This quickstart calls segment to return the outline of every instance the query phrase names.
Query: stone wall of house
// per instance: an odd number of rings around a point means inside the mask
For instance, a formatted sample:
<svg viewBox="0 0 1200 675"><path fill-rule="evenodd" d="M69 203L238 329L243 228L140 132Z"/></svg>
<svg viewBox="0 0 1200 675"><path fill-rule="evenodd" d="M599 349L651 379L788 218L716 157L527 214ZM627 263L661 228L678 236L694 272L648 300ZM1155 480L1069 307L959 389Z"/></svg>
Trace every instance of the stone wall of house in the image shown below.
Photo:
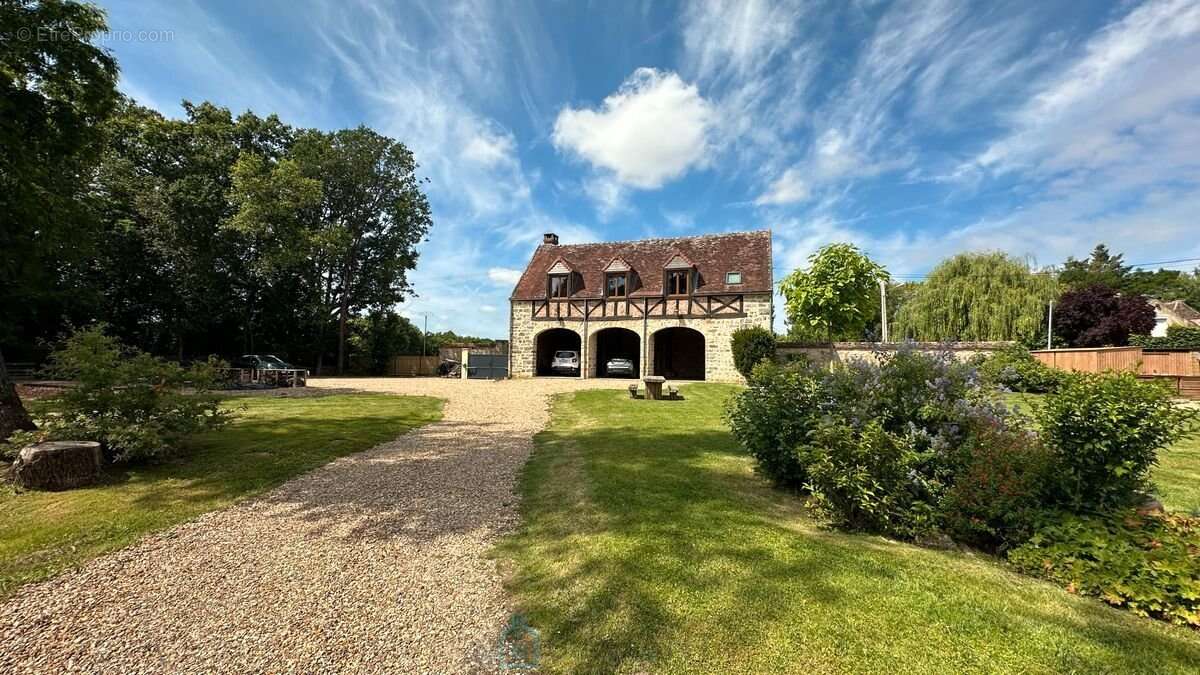
<svg viewBox="0 0 1200 675"><path fill-rule="evenodd" d="M599 332L607 328L623 328L636 333L641 347L639 358L642 375L652 374L654 359L654 332L671 327L684 327L696 330L705 337L705 380L722 382L741 382L742 378L734 366L731 347L732 333L742 327L759 326L770 329L772 325L772 296L768 294L744 295L742 315L734 317L706 318L652 318L644 319L592 320L585 323L581 320L536 320L532 319L533 303L528 301L515 301L511 302L510 363L510 376L515 377L532 377L535 373L537 334L552 328L565 328L578 334L581 339L583 362L588 365L582 377L596 376L595 354Z"/></svg>
<svg viewBox="0 0 1200 675"><path fill-rule="evenodd" d="M894 351L906 343L840 342L832 343L779 343L777 350L778 360L785 361L797 356L805 356L815 365L826 366L834 362L849 362L855 360L862 360L877 364L879 354ZM969 360L977 355L991 353L1013 343L1010 342L912 342L907 344L922 351L940 353L949 351L957 360L964 361Z"/></svg>

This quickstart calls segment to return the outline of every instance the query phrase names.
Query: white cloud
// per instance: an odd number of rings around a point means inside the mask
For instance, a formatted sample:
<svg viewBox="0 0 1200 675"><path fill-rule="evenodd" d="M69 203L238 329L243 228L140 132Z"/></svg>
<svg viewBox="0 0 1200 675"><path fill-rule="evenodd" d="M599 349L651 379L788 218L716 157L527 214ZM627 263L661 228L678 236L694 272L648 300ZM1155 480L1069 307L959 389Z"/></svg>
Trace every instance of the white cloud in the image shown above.
<svg viewBox="0 0 1200 675"><path fill-rule="evenodd" d="M689 3L684 11L683 22L683 42L692 68L701 79L724 73L743 76L769 62L775 54L786 48L795 36L802 5L798 2L774 2L770 0L702 0Z"/></svg>
<svg viewBox="0 0 1200 675"><path fill-rule="evenodd" d="M705 163L709 128L713 115L712 107L699 93L696 86L685 83L677 74L649 68L638 68L617 92L607 97L598 110L565 108L560 112L554 126L553 141L557 148L572 152L599 169L611 171L621 183L643 189L654 189Z"/></svg>
<svg viewBox="0 0 1200 675"><path fill-rule="evenodd" d="M522 270L508 268L496 267L488 268L487 275L490 280L501 286L515 286L519 280L522 274Z"/></svg>
<svg viewBox="0 0 1200 675"><path fill-rule="evenodd" d="M1200 46L1195 41L1200 32L1200 4L1194 0L1172 0L1141 5L1088 40L1080 57L1041 82L1040 89L1010 116L1011 131L977 156L974 165L1003 172L1027 166L1049 171L1101 167L1119 161L1180 147L1171 138L1148 134L1161 119L1173 113L1188 115L1194 124L1200 121L1193 104L1200 95L1200 76L1195 65L1200 61ZM1171 169L1159 156L1155 160L1160 169Z"/></svg>
<svg viewBox="0 0 1200 675"><path fill-rule="evenodd" d="M756 205L781 205L797 203L807 200L810 194L808 185L801 175L799 170L792 168L786 170L778 179L771 183L768 189L754 201Z"/></svg>
<svg viewBox="0 0 1200 675"><path fill-rule="evenodd" d="M597 214L601 221L607 222L616 214L626 212L630 210L628 202L628 189L611 175L605 174L589 177L583 181L583 190L587 197L593 201L597 208Z"/></svg>
<svg viewBox="0 0 1200 675"><path fill-rule="evenodd" d="M494 167L503 164L516 162L515 156L516 144L512 135L508 133L492 133L485 131L470 138L463 149L462 156L466 159L487 167Z"/></svg>

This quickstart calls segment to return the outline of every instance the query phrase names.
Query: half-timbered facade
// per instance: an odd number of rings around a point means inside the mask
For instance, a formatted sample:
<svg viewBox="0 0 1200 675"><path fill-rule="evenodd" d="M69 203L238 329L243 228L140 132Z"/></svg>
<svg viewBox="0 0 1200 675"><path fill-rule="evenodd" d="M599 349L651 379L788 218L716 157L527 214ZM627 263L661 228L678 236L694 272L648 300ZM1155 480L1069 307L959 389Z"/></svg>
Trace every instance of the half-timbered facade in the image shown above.
<svg viewBox="0 0 1200 675"><path fill-rule="evenodd" d="M574 351L580 355L580 377L605 377L608 362L615 358L632 360L638 375L662 375L672 379L734 381L741 379L733 365L730 343L733 331L746 326L771 327L773 306L770 232L762 231L692 237L570 245L559 244L557 236L549 233L533 255L511 296L510 373L515 377L550 375L555 352Z"/></svg>

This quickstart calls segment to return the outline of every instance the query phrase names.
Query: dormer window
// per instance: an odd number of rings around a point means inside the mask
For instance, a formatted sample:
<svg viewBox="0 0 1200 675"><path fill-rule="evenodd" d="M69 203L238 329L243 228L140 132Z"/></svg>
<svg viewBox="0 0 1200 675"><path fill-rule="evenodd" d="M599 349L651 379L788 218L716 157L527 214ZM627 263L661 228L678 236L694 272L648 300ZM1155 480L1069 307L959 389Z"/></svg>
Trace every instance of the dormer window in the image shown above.
<svg viewBox="0 0 1200 675"><path fill-rule="evenodd" d="M563 299L568 298L570 294L569 283L569 274L553 274L549 276L549 297Z"/></svg>
<svg viewBox="0 0 1200 675"><path fill-rule="evenodd" d="M605 297L625 298L632 289L634 280L632 268L627 262L618 257L610 261L605 267Z"/></svg>
<svg viewBox="0 0 1200 675"><path fill-rule="evenodd" d="M617 273L608 273L606 283L606 297L626 297L627 293L628 279L627 273L623 272Z"/></svg>
<svg viewBox="0 0 1200 675"><path fill-rule="evenodd" d="M726 272L726 285L737 285L742 283L742 276L741 272Z"/></svg>
<svg viewBox="0 0 1200 675"><path fill-rule="evenodd" d="M690 282L691 270L672 270L667 272L667 294L673 296L688 295L690 288Z"/></svg>
<svg viewBox="0 0 1200 675"><path fill-rule="evenodd" d="M563 258L559 258L551 267L548 271L548 297L552 299L565 299L570 297L572 290L571 285L572 269Z"/></svg>

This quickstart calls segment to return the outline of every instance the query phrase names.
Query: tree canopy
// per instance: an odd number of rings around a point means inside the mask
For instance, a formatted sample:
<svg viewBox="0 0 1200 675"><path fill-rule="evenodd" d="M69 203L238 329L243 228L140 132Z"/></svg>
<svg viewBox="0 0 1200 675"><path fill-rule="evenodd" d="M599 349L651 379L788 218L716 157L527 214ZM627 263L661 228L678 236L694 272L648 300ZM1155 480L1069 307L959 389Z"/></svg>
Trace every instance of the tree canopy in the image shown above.
<svg viewBox="0 0 1200 675"><path fill-rule="evenodd" d="M1071 347L1127 346L1131 334L1149 334L1154 327L1155 312L1143 296L1135 294L1120 294L1115 289L1099 284L1093 284L1085 287L1070 289L1062 294L1055 309L1054 331L1056 336L1061 336Z"/></svg>
<svg viewBox="0 0 1200 675"><path fill-rule="evenodd" d="M1068 288L1077 289L1099 284L1123 294L1147 296L1166 301L1183 300L1194 307L1200 307L1200 267L1190 272L1165 269L1136 269L1125 263L1123 254L1113 254L1104 243L1096 245L1090 257L1084 260L1078 260L1069 257L1063 264L1059 277L1061 283Z"/></svg>
<svg viewBox="0 0 1200 675"><path fill-rule="evenodd" d="M790 338L801 340L863 339L868 325L872 323L879 310L879 282L888 280L888 273L883 267L873 261L852 244L839 243L824 246L810 257L808 269L797 269L782 280L780 287L785 299Z"/></svg>
<svg viewBox="0 0 1200 675"><path fill-rule="evenodd" d="M917 285L897 315L896 333L910 338L933 341L952 340L984 341L1003 340L1030 340L1042 332L1049 303L1058 296L1058 283L1053 274L1032 270L1027 262L1002 253L961 253L940 263L922 284Z"/></svg>
<svg viewBox="0 0 1200 675"><path fill-rule="evenodd" d="M43 318L43 312L53 314L71 295L73 278L83 267L79 263L91 238L85 194L93 163L103 140L98 126L116 103L117 64L109 53L93 45L90 38L108 29L102 12L93 6L72 2L2 2L0 10L0 256L0 344L27 336L26 326ZM33 426L6 371L4 356L0 352L0 441L16 430L29 429ZM28 39L32 36L52 35L55 39Z"/></svg>

